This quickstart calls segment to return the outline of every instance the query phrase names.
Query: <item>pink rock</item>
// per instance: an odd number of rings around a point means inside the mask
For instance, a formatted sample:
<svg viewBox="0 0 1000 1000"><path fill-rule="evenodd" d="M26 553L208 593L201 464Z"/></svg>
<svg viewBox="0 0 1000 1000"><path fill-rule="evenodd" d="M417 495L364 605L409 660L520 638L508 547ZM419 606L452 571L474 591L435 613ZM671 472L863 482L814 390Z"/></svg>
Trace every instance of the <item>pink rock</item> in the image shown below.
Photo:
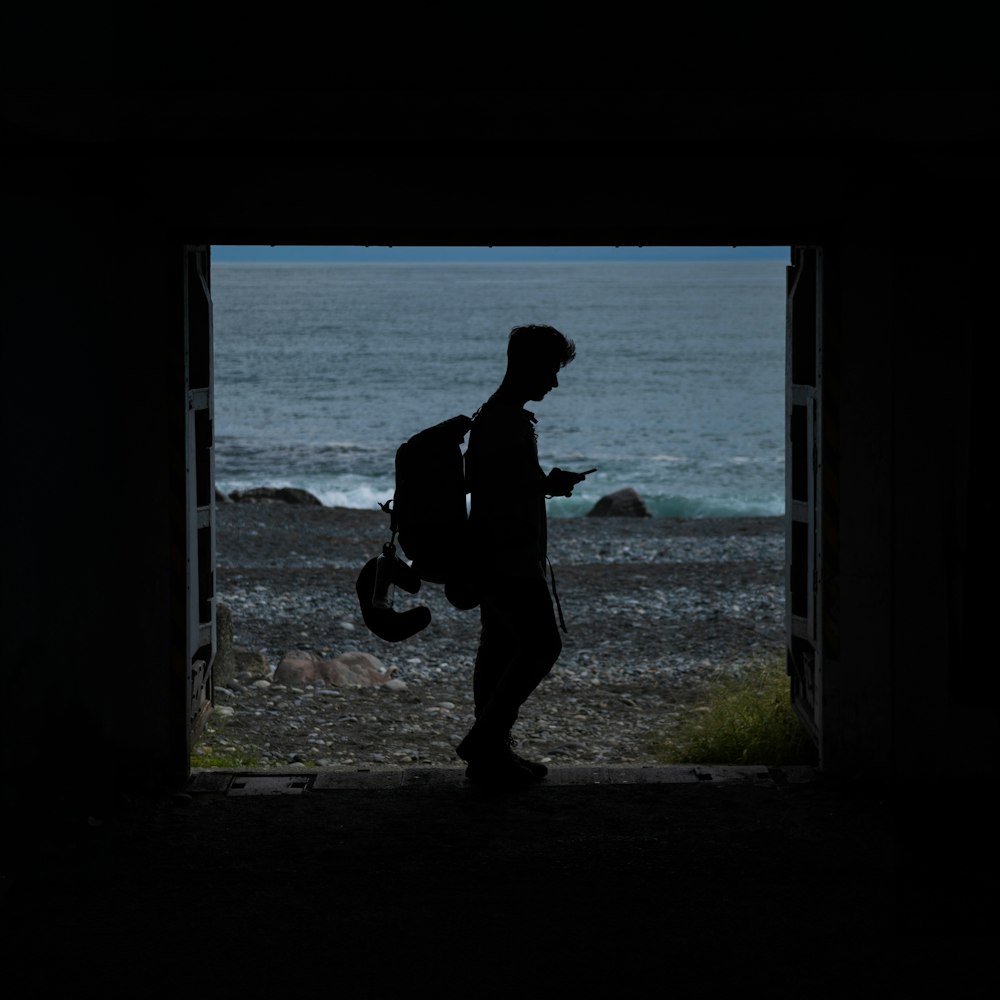
<svg viewBox="0 0 1000 1000"><path fill-rule="evenodd" d="M340 687L347 686L363 687L390 684L396 673L396 668L388 669L373 655L356 651L345 652L332 659L323 659L313 652L296 650L285 654L277 667L273 678L274 682L292 686L298 686L323 684ZM394 687L402 682L395 682Z"/></svg>

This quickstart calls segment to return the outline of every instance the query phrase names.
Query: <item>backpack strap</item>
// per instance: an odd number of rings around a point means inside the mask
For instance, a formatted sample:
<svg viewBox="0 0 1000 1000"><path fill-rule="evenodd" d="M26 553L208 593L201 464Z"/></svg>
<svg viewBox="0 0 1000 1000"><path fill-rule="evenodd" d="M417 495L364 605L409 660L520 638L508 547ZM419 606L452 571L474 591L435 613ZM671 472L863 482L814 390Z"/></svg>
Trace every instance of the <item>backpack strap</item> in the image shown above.
<svg viewBox="0 0 1000 1000"><path fill-rule="evenodd" d="M393 506L393 497L384 503L377 501L379 507L390 516L390 528L391 536L389 545L393 545L398 531L398 525L396 513Z"/></svg>
<svg viewBox="0 0 1000 1000"><path fill-rule="evenodd" d="M546 561L548 565L548 570L552 593L558 614L559 622L561 628L564 633L568 633L557 591L554 571L550 560L546 557Z"/></svg>

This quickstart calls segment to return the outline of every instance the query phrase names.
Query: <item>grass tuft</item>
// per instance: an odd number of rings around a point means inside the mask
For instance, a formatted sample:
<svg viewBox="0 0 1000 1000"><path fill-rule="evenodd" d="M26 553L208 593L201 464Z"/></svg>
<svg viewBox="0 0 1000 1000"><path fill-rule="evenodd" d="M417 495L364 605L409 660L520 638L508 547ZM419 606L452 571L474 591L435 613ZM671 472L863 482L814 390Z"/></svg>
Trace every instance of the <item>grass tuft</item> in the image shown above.
<svg viewBox="0 0 1000 1000"><path fill-rule="evenodd" d="M790 683L782 653L772 657L751 662L735 674L710 683L706 700L681 722L676 730L662 736L657 744L656 753L661 762L667 764L763 765L770 766L817 764L817 749L791 706Z"/></svg>
<svg viewBox="0 0 1000 1000"><path fill-rule="evenodd" d="M227 770L257 770L266 766L261 758L251 754L234 751L229 753L222 751L210 751L206 747L202 750L197 750L190 755L190 766L194 769L208 769L215 768Z"/></svg>

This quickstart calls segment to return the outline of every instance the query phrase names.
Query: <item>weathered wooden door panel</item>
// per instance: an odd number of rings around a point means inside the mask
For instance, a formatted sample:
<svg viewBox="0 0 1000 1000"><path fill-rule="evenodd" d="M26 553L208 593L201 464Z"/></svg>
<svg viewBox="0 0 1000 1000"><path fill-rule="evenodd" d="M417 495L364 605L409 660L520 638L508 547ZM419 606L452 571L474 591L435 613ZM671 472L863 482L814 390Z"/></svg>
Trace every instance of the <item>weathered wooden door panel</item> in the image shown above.
<svg viewBox="0 0 1000 1000"><path fill-rule="evenodd" d="M187 566L188 743L189 752L202 730L212 702L212 667L217 647L214 576L215 558L213 335L212 304L210 290L210 255L208 246L186 246L184 271L186 428Z"/></svg>
<svg viewBox="0 0 1000 1000"><path fill-rule="evenodd" d="M822 556L821 465L822 417L821 394L822 358L822 250L815 247L794 247L787 275L786 322L786 650L794 710L820 747L822 739L822 664L821 606Z"/></svg>

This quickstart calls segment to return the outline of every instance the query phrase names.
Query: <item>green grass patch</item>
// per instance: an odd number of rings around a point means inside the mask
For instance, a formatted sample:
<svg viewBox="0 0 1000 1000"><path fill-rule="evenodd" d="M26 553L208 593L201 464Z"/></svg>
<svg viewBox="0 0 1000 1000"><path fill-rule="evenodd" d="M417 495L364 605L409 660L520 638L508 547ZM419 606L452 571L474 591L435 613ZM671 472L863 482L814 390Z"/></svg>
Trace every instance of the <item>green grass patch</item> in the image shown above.
<svg viewBox="0 0 1000 1000"><path fill-rule="evenodd" d="M230 721L225 715L213 711L207 720L204 731L192 750L189 759L191 769L260 770L274 765L266 763L260 751L252 745L240 745L240 739L230 740L224 733Z"/></svg>
<svg viewBox="0 0 1000 1000"><path fill-rule="evenodd" d="M817 764L817 749L791 706L790 681L786 671L784 654L778 655L752 662L733 674L710 683L705 700L682 719L677 728L659 738L655 747L657 758L664 764L764 765L769 766Z"/></svg>
<svg viewBox="0 0 1000 1000"><path fill-rule="evenodd" d="M238 751L228 752L221 750L202 752L196 751L190 755L190 766L194 769L204 769L215 768L229 770L260 770L266 766L261 757L245 752Z"/></svg>

